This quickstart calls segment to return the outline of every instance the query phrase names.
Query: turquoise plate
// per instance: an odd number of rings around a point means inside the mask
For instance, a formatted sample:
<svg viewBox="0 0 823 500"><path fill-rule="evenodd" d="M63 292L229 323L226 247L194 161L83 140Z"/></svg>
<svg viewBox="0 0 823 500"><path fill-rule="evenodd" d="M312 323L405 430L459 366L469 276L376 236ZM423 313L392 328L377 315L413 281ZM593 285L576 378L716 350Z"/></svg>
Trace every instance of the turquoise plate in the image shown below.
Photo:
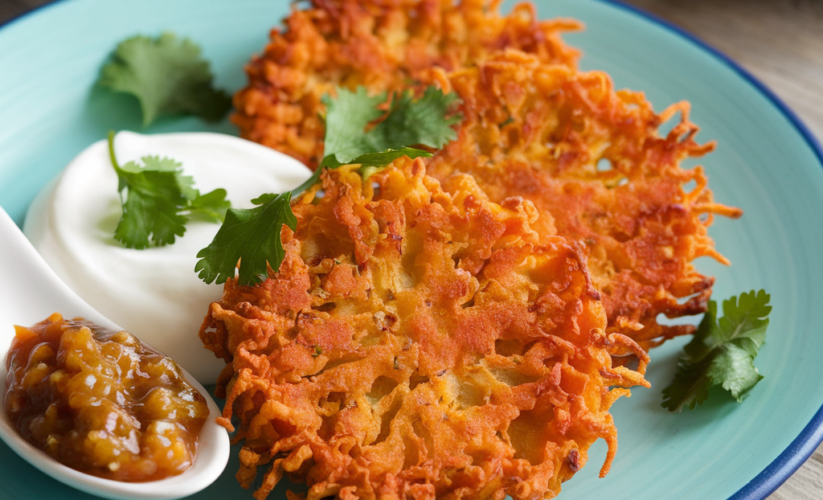
<svg viewBox="0 0 823 500"><path fill-rule="evenodd" d="M658 109L683 99L693 102L692 119L703 127L698 139L718 141L717 151L703 159L718 201L743 208L746 216L737 221L718 219L710 231L720 249L734 264L729 268L701 259L700 270L718 277L714 295L720 299L755 287L770 291L774 308L767 342L756 363L765 377L742 406L720 396L696 410L672 415L660 407L660 391L672 377L682 340L655 350L648 377L654 388L635 390L631 400L619 400L614 409L621 447L608 478L595 477L606 452L602 442L593 447L588 465L565 485L561 498L706 499L763 499L806 459L822 439L823 403L823 335L813 333L823 324L823 289L816 280L823 276L823 261L817 253L823 246L823 229L813 221L823 210L823 174L820 151L803 125L766 89L728 59L672 27L618 4L593 0L539 1L540 17L569 16L585 21L587 31L567 36L568 42L585 50L582 67L609 71L618 87L643 90ZM131 34L158 34L167 29L198 41L215 67L218 85L235 90L244 84L243 64L266 43L268 31L287 13L288 3L269 0L125 0L64 0L16 20L0 30L0 203L20 224L35 193L80 151L112 129L140 129L138 108L132 99L92 88L101 64L118 41ZM41 474L0 444L0 497L7 499L55 498L70 499L90 498ZM235 458L221 479L195 499L251 498L251 493L238 487L233 476L237 465ZM146 132L209 130L235 134L228 122L212 128L195 119L167 119L153 125ZM284 498L282 486L271 498Z"/></svg>

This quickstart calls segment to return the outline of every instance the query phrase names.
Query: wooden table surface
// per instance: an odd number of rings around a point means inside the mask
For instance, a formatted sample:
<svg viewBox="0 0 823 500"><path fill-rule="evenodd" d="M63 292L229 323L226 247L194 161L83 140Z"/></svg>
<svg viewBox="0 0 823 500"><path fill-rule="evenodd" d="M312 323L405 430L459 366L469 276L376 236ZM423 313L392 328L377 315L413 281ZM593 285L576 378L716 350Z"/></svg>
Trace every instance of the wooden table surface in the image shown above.
<svg viewBox="0 0 823 500"><path fill-rule="evenodd" d="M629 3L651 12L680 26L728 55L766 84L795 111L817 137L823 138L823 0L625 0ZM823 500L823 445L786 483L770 496L768 500ZM21 13L45 3L50 0L0 0L0 23Z"/></svg>

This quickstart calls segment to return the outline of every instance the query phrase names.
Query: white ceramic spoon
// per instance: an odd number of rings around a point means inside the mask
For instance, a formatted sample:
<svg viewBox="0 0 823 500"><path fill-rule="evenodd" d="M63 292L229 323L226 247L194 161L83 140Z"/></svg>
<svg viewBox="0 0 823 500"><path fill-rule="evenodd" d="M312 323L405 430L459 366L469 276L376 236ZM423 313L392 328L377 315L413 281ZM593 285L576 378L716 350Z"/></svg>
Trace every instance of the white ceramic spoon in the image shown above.
<svg viewBox="0 0 823 500"><path fill-rule="evenodd" d="M4 361L14 335L14 324L30 326L44 320L54 312L59 312L66 318L81 317L102 327L118 331L122 329L92 308L62 282L41 257L4 210L0 207L0 436L14 452L49 476L75 488L97 496L118 500L171 499L185 497L203 489L214 481L223 472L229 457L229 439L226 430L216 424L215 417L220 414L220 410L204 388L183 369L186 378L206 399L210 413L202 429L194 465L180 475L156 481L136 483L121 482L88 475L61 464L20 437L6 415L4 401L7 370Z"/></svg>

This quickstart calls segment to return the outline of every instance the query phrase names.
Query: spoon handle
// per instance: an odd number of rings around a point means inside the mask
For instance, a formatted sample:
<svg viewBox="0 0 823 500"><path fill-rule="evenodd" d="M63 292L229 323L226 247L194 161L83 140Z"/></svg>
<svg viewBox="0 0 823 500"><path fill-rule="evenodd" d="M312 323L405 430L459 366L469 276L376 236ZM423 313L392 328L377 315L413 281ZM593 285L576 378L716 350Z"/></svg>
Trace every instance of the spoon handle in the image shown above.
<svg viewBox="0 0 823 500"><path fill-rule="evenodd" d="M108 329L120 330L117 326L85 302L62 281L43 259L6 212L0 206L0 287L0 342L7 345L13 334L7 321L20 325L29 326L45 319L54 312L60 312L65 318L82 317Z"/></svg>

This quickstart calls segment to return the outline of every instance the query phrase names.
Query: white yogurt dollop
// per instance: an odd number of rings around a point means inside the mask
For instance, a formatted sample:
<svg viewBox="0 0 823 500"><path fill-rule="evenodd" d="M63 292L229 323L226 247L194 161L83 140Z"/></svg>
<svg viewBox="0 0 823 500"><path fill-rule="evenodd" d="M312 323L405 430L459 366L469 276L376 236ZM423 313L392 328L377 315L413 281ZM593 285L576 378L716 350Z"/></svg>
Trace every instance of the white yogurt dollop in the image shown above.
<svg viewBox="0 0 823 500"><path fill-rule="evenodd" d="M110 162L106 141L98 141L72 161L58 178L43 189L29 209L24 226L25 233L52 268L70 287L92 306L123 328L176 361L203 384L213 384L225 364L202 346L198 333L209 304L221 297L222 285L207 285L195 275L196 253L210 243L220 225L191 219L183 237L178 237L173 245L138 250L123 248L112 236L122 213L117 189L118 180ZM181 163L185 174L193 176L196 188L205 193L217 188L225 188L233 208L253 208L250 200L264 193L279 193L293 189L309 177L312 172L300 162L281 153L245 140L226 135L209 133L181 133L147 136L123 131L116 136L115 151L121 165L148 155L172 158Z"/></svg>

